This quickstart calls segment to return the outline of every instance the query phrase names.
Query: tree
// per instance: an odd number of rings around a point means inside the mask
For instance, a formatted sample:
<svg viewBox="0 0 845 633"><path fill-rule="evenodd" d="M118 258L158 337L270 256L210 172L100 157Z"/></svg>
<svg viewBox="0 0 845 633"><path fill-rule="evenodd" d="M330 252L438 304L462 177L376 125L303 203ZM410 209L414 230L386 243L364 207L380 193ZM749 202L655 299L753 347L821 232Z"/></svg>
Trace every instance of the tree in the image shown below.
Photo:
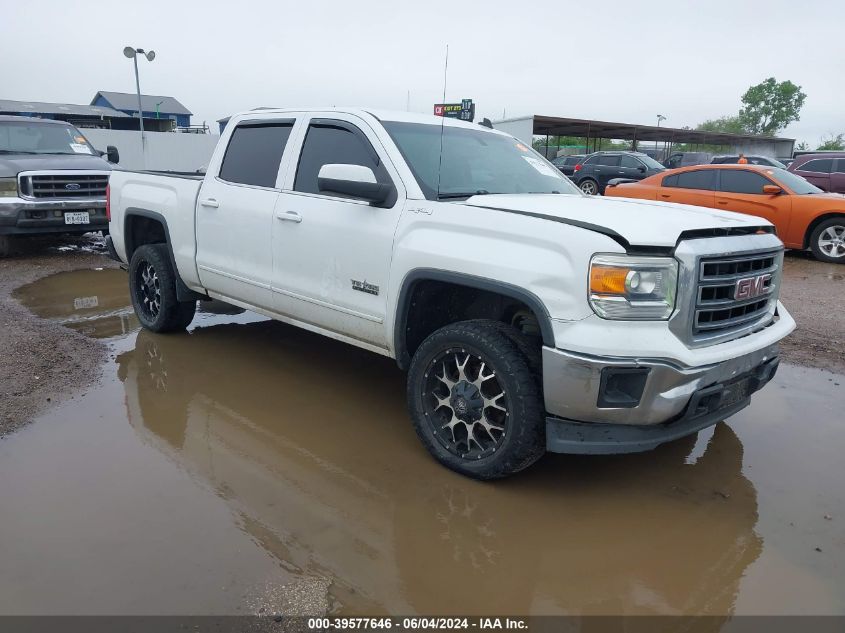
<svg viewBox="0 0 845 633"><path fill-rule="evenodd" d="M794 149L800 151L804 151L809 150L809 145L806 141L802 141L796 144Z"/></svg>
<svg viewBox="0 0 845 633"><path fill-rule="evenodd" d="M734 116L725 116L715 119L708 120L698 125L696 129L700 131L739 134L745 134L747 131L744 126L744 120L738 115Z"/></svg>
<svg viewBox="0 0 845 633"><path fill-rule="evenodd" d="M827 138L823 138L821 143L817 148L817 150L836 150L840 151L845 150L845 134L841 133L837 135L830 134Z"/></svg>
<svg viewBox="0 0 845 633"><path fill-rule="evenodd" d="M742 97L743 106L740 111L739 116L743 123L743 127L750 133L771 136L787 126L791 122L799 120L799 114L807 95L799 87L790 81L777 82L773 76L758 84L750 87Z"/></svg>

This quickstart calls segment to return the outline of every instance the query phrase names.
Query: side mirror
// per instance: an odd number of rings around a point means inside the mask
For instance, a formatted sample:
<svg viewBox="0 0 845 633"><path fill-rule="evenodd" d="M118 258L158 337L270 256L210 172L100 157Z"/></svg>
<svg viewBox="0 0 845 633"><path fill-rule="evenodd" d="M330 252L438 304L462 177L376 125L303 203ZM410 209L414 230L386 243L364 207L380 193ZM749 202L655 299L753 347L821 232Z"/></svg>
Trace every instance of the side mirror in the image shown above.
<svg viewBox="0 0 845 633"><path fill-rule="evenodd" d="M119 163L119 152L117 148L110 144L107 148L106 154L108 162L115 164Z"/></svg>
<svg viewBox="0 0 845 633"><path fill-rule="evenodd" d="M783 189L776 185L763 185L763 193L769 195L778 195L783 193Z"/></svg>
<svg viewBox="0 0 845 633"><path fill-rule="evenodd" d="M636 169L641 173L646 173L646 169L644 166L640 166Z"/></svg>
<svg viewBox="0 0 845 633"><path fill-rule="evenodd" d="M372 169L361 165L341 164L325 164L320 169L318 176L318 187L321 192L334 193L361 199L377 204L384 204L394 191L393 184L379 183Z"/></svg>

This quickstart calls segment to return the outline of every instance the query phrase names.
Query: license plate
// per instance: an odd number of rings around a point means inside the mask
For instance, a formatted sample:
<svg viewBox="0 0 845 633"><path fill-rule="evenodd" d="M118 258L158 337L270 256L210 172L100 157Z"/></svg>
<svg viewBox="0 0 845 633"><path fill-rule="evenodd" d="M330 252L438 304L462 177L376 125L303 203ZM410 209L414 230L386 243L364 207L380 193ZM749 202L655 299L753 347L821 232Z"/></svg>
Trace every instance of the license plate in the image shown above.
<svg viewBox="0 0 845 633"><path fill-rule="evenodd" d="M728 385L724 389L720 403L720 408L726 408L734 405L745 399L747 397L749 388L749 378L745 378Z"/></svg>
<svg viewBox="0 0 845 633"><path fill-rule="evenodd" d="M65 224L89 224L90 222L89 211L85 211L83 212L71 212L65 213Z"/></svg>

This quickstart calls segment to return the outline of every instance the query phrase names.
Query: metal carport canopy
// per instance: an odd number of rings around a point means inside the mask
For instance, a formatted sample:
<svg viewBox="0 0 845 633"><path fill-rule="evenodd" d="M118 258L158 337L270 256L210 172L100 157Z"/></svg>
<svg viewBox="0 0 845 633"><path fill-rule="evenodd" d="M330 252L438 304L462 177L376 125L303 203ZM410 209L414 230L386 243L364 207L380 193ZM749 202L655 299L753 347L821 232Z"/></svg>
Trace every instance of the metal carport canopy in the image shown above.
<svg viewBox="0 0 845 633"><path fill-rule="evenodd" d="M669 127L631 124L593 120L533 115L533 135L567 136L639 141L652 141L678 143L722 145L739 145L780 142L794 143L794 139L754 135L711 132Z"/></svg>

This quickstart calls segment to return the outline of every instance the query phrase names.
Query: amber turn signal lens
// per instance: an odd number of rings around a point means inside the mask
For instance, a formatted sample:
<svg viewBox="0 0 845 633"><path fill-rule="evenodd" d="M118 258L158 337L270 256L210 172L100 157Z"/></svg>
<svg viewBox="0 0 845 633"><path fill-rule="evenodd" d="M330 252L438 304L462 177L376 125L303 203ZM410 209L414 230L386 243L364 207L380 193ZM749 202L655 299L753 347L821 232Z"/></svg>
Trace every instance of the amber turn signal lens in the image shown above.
<svg viewBox="0 0 845 633"><path fill-rule="evenodd" d="M602 294L624 294L626 277L630 271L624 268L596 265L592 265L590 272L590 289L591 293Z"/></svg>

